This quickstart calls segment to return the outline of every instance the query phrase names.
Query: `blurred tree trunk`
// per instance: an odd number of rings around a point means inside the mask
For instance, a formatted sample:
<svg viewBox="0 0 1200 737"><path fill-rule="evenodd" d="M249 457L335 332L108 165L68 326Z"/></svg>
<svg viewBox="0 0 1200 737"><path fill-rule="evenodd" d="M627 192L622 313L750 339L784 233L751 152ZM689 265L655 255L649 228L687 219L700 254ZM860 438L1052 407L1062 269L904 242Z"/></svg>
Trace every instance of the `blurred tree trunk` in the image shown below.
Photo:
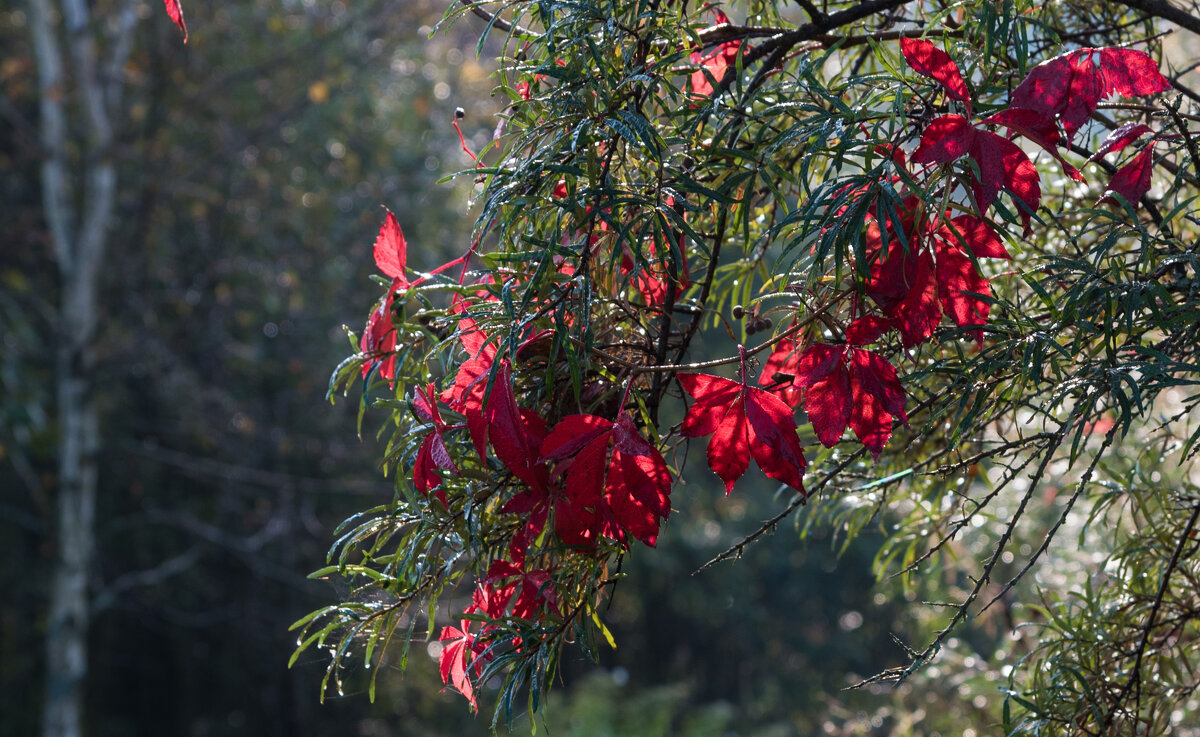
<svg viewBox="0 0 1200 737"><path fill-rule="evenodd" d="M38 74L41 152L42 204L59 276L59 295L55 334L58 432L57 542L46 634L46 673L42 732L45 737L76 737L81 734L85 679L88 671L89 577L93 559L99 427L91 370L97 321L99 280L116 201L117 173L114 146L114 125L118 117L124 69L137 19L134 1L122 0L111 16L95 22L85 0L29 0L31 31Z"/></svg>

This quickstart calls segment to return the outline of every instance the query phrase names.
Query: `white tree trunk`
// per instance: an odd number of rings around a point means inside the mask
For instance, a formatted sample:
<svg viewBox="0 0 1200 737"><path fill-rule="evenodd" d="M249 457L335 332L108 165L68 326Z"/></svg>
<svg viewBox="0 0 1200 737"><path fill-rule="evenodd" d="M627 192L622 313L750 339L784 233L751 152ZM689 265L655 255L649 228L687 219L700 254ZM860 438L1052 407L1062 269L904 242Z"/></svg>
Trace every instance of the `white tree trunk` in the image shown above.
<svg viewBox="0 0 1200 737"><path fill-rule="evenodd" d="M45 157L41 167L43 208L58 268L60 293L55 340L59 439L56 558L51 586L46 638L46 670L42 734L46 737L80 737L83 733L83 705L88 668L89 584L94 548L99 423L91 381L92 347L97 323L99 278L116 201L117 173L113 147L122 76L137 18L135 0L125 0L114 17L93 23L85 0L29 0L30 24L39 81L40 135ZM109 58L101 60L99 39L103 41ZM68 146L68 136L77 131L81 139Z"/></svg>

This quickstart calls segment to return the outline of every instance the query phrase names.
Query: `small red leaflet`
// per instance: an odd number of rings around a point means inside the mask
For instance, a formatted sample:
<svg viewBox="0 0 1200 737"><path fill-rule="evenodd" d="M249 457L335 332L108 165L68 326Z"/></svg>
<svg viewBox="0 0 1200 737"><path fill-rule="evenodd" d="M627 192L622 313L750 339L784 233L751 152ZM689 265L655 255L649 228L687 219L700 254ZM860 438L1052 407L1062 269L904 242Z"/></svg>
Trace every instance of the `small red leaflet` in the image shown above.
<svg viewBox="0 0 1200 737"><path fill-rule="evenodd" d="M412 403L414 411L422 421L432 423L433 427L423 440L414 463L413 476L414 489L423 494L427 494L432 489L440 486L442 479L436 470L440 469L458 474L458 469L451 458L444 441L443 433L449 428L442 419L437 403L437 394L433 384L429 383L424 390L419 389L414 392ZM446 502L444 493L437 492L444 506Z"/></svg>
<svg viewBox="0 0 1200 737"><path fill-rule="evenodd" d="M1145 148L1117 171L1112 177L1104 195L1100 201L1114 201L1112 194L1118 194L1136 208L1142 197L1149 191L1151 184L1151 174L1153 166L1153 145Z"/></svg>
<svg viewBox="0 0 1200 737"><path fill-rule="evenodd" d="M782 399L768 391L746 385L744 375L741 382L707 374L679 374L678 380L683 389L695 399L681 427L682 434L688 438L712 434L707 452L710 468L725 482L727 494L731 492L736 481L744 474L752 457L767 476L782 482L803 493L802 476L807 465L796 432L797 428L792 410Z"/></svg>
<svg viewBox="0 0 1200 737"><path fill-rule="evenodd" d="M1146 133L1153 133L1153 129L1143 123L1129 122L1112 131L1101 144L1088 160L1088 163L1101 159L1108 154L1120 151Z"/></svg>
<svg viewBox="0 0 1200 737"><path fill-rule="evenodd" d="M180 28L184 35L183 43L186 43L188 39L188 34L181 5L179 0L164 0L165 9L171 20Z"/></svg>
<svg viewBox="0 0 1200 737"><path fill-rule="evenodd" d="M479 709L469 671L469 666L476 657L477 638L469 632L470 620L462 620L459 627L445 626L438 637L442 647L439 664L440 673L443 683L455 689L466 698L474 710ZM482 665L476 662L475 667L477 674L482 670Z"/></svg>
<svg viewBox="0 0 1200 737"><path fill-rule="evenodd" d="M370 356L361 369L364 378L378 365L381 378L391 381L395 377L395 360L396 334L392 322L392 313L395 296L407 290L411 285L406 276L406 243L398 222L391 211L387 211L385 221L381 227L373 248L374 259L379 270L393 280L382 300L381 305L372 312L360 340L360 351Z"/></svg>
<svg viewBox="0 0 1200 737"><path fill-rule="evenodd" d="M706 54L694 50L690 56L691 61L700 67L697 71L693 72L690 79L692 93L698 97L710 97L714 91L713 83L720 83L729 68L735 64L741 43L735 39L721 44ZM729 19L721 10L713 8L712 11L715 17L714 27L729 23Z"/></svg>
<svg viewBox="0 0 1200 737"><path fill-rule="evenodd" d="M902 53L909 66L922 75L938 82L946 91L947 96L964 103L969 116L972 111L970 93L957 65L947 53L926 40L902 38L900 42Z"/></svg>

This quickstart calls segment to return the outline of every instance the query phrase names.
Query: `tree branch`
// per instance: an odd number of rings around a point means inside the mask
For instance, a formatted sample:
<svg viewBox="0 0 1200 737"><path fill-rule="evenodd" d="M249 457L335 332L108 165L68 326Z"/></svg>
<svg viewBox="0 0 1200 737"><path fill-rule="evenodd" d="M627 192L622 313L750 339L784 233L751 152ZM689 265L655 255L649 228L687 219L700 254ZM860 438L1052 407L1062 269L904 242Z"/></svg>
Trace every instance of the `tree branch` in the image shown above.
<svg viewBox="0 0 1200 737"><path fill-rule="evenodd" d="M540 35L519 25L504 20L497 15L484 10L479 3L472 0L460 0L460 3L478 17L486 21L491 25L506 33L529 39L535 38Z"/></svg>
<svg viewBox="0 0 1200 737"><path fill-rule="evenodd" d="M1194 33L1200 34L1200 16L1178 8L1163 0L1118 0L1119 3L1128 7L1171 22Z"/></svg>

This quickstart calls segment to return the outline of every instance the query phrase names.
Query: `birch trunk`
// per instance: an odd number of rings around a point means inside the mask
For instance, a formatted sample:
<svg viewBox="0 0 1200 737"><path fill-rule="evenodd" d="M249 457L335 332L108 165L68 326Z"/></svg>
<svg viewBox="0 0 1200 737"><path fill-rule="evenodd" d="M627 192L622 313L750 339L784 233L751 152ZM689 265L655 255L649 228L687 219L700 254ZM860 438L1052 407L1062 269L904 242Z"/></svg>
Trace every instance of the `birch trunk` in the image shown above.
<svg viewBox="0 0 1200 737"><path fill-rule="evenodd" d="M94 550L99 428L94 388L90 380L97 321L99 280L116 203L117 171L114 155L114 121L118 116L123 71L137 19L134 1L124 0L113 17L94 24L85 0L29 0L30 26L39 80L39 131L45 157L41 166L42 202L59 276L56 390L59 439L56 555L51 585L45 647L46 667L42 734L46 737L82 737L85 684L88 672L89 582ZM101 59L101 49L106 49L109 57Z"/></svg>

